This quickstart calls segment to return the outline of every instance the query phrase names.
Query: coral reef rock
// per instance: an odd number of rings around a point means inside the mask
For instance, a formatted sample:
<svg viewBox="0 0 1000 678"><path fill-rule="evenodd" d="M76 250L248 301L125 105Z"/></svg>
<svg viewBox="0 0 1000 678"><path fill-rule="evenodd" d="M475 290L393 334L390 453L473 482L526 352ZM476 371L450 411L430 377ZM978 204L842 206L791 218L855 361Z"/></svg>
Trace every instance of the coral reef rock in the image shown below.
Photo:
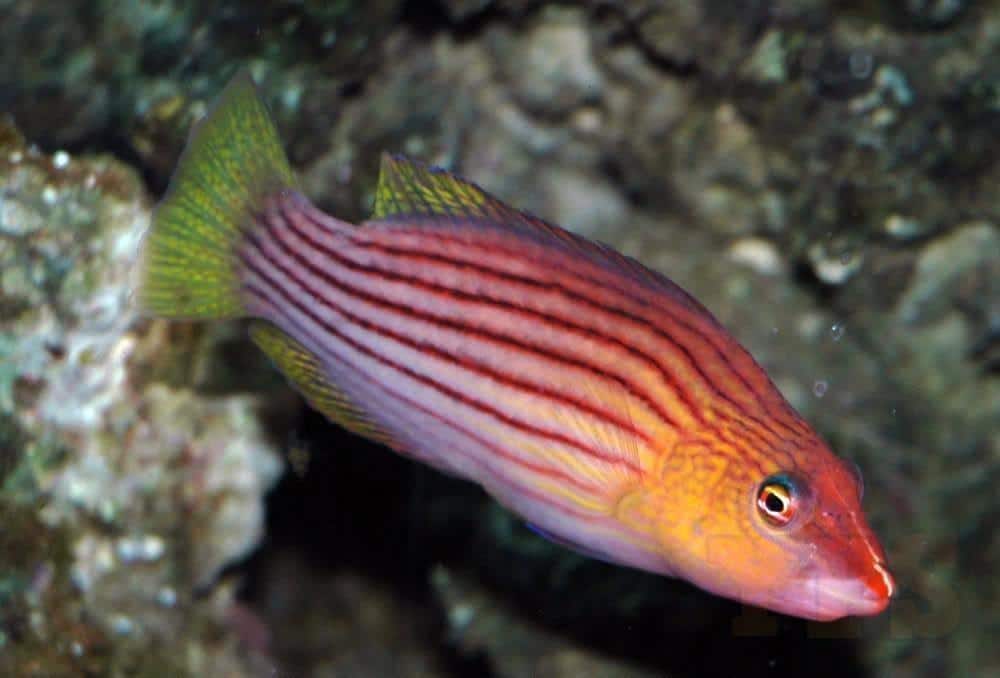
<svg viewBox="0 0 1000 678"><path fill-rule="evenodd" d="M254 675L267 663L262 654L247 653L228 620L235 605L232 586L216 583L221 568L248 554L263 534L263 496L281 472L281 461L260 422L258 398L248 393L205 395L177 376L171 385L153 377L184 371L178 340L193 352L198 343L171 336L162 323L139 320L130 306L132 270L142 232L149 223L150 202L135 172L109 157L73 157L63 151L49 155L25 144L6 122L0 129L0 521L0 662L4 675L51 677L85 675Z"/></svg>

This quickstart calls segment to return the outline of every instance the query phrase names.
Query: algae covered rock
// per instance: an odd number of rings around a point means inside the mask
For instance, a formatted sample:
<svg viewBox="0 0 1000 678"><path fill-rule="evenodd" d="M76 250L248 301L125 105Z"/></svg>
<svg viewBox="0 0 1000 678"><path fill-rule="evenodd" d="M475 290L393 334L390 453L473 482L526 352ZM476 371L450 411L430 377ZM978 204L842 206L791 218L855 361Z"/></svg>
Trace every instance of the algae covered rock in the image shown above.
<svg viewBox="0 0 1000 678"><path fill-rule="evenodd" d="M250 394L206 396L186 385L157 383L150 376L169 371L168 333L161 325L137 320L129 304L130 280L139 239L149 220L150 202L135 172L109 157L73 157L63 151L49 155L27 146L7 124L0 147L0 405L0 513L3 529L0 533L0 662L8 676L122 675L249 675L255 666L225 623L234 603L231 587L216 584L220 568L246 554L262 536L263 495L280 474L281 463L259 420L259 400Z"/></svg>
<svg viewBox="0 0 1000 678"><path fill-rule="evenodd" d="M11 114L30 139L51 146L83 147L97 138L110 139L139 157L164 183L183 143L185 130L205 109L207 102L239 67L254 64L259 79L271 75L266 88L279 120L295 132L295 153L308 154L316 136L336 113L329 100L375 65L380 45L401 13L401 0L324 0L204 3L192 0L140 1L98 0L47 0L40 2L0 1L0 20L5 38L0 44L0 111ZM325 89L329 97L322 101L302 96L306 89Z"/></svg>

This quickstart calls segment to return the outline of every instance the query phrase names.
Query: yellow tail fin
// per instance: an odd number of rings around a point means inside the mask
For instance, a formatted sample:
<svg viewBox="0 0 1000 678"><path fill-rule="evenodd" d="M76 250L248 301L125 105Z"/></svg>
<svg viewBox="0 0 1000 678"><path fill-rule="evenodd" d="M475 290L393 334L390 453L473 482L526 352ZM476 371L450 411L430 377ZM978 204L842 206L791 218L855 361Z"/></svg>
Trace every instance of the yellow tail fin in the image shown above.
<svg viewBox="0 0 1000 678"><path fill-rule="evenodd" d="M275 127L248 71L237 74L220 95L207 116L194 127L166 194L154 212L152 223L144 238L136 297L140 311L150 315L175 318L212 318L235 317L243 314L232 253L256 203L264 196L295 185L294 175L288 164Z"/></svg>

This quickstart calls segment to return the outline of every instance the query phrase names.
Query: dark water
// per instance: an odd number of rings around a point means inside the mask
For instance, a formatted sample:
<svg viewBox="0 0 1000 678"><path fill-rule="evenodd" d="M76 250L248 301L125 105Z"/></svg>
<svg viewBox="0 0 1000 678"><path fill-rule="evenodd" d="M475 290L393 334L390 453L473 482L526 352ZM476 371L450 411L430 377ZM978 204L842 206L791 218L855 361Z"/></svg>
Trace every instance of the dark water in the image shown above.
<svg viewBox="0 0 1000 678"><path fill-rule="evenodd" d="M522 0L189 2L185 1L0 2L0 674L19 676L594 676L1000 676L999 578L1000 377L1000 5L987 2L549 2ZM136 318L128 302L134 253L154 202L163 194L189 129L229 78L248 66L273 112L306 195L342 219L362 220L371 208L380 152L398 152L455 170L512 203L638 258L690 290L745 344L790 401L839 454L857 463L866 478L865 509L886 550L901 592L881 616L822 625L742 607L675 581L592 561L542 540L474 487L423 468L331 425L293 395L236 322L170 324Z"/></svg>

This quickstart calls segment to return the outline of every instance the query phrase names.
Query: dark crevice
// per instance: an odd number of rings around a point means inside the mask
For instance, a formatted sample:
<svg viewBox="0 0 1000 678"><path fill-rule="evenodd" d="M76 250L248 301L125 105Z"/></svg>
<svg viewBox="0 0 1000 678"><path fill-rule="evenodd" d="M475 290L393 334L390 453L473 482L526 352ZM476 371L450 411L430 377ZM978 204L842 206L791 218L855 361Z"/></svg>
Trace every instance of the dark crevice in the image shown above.
<svg viewBox="0 0 1000 678"><path fill-rule="evenodd" d="M496 22L512 20L518 18L497 7L497 3L489 3L481 9L454 21L443 4L434 0L410 0L403 5L400 17L400 23L408 27L417 35L428 38L442 32L447 32L459 39L467 39L476 37Z"/></svg>

